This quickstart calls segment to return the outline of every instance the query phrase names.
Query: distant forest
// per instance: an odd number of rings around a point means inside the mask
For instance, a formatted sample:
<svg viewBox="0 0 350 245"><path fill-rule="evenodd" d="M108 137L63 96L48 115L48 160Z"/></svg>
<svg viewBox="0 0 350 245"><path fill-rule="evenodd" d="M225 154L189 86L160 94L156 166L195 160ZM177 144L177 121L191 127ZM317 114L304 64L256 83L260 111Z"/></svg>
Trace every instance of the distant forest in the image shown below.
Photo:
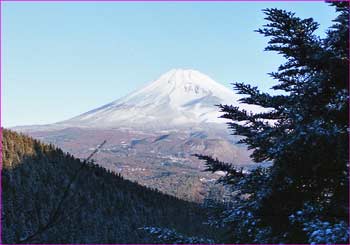
<svg viewBox="0 0 350 245"><path fill-rule="evenodd" d="M156 243L160 240L150 235L142 228L151 226L168 227L177 230L187 236L209 237L214 234L211 227L203 224L206 220L205 211L198 204L186 202L139 185L124 179L120 176L105 170L94 163L81 161L51 145L47 145L29 137L7 130L3 128L3 150L2 190L3 192L2 243Z"/></svg>

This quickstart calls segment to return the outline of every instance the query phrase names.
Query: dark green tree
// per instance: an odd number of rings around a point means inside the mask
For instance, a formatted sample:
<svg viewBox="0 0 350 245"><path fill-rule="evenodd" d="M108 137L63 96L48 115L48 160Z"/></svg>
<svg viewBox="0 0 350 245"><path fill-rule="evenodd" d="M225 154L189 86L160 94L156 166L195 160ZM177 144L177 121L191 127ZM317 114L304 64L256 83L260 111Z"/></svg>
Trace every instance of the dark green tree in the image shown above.
<svg viewBox="0 0 350 245"><path fill-rule="evenodd" d="M242 179L247 178L246 184L259 188L255 191L250 189L255 206L252 210L262 229L267 229L271 239L266 242L306 242L306 239L313 239L306 225L306 219L294 219L294 212L302 215L307 205L313 206L313 212L309 213L314 219L347 223L348 217L349 184L348 167L348 111L349 57L349 2L334 2L330 4L335 7L338 15L333 24L328 30L324 39L314 34L319 25L311 18L301 20L293 13L277 9L265 9L267 24L256 32L270 38L266 51L274 51L282 55L287 60L276 71L269 74L278 82L272 89L280 91L279 95L272 95L260 91L255 87L242 83L233 83L234 88L240 94L247 95L240 102L265 108L264 112L258 113L249 112L230 105L219 105L224 118L230 119L229 126L235 135L243 136L239 143L245 144L253 151L251 158L258 163L269 161L273 162L268 177L262 173L260 180L264 180L264 185L259 185L259 178L249 177L228 164L222 163L209 157L199 157L207 161L209 171L226 171L227 175L221 180L228 184L242 184ZM324 238L326 242L340 242Z"/></svg>
<svg viewBox="0 0 350 245"><path fill-rule="evenodd" d="M159 239L138 228L149 227L168 227L170 231L176 229L181 235L191 237L216 236L216 231L202 223L206 220L205 211L198 204L187 202L140 185L124 179L121 175L109 171L88 160L82 161L52 145L48 145L27 136L2 128L2 224L1 244L28 244L59 243L64 244L111 243L159 243Z"/></svg>

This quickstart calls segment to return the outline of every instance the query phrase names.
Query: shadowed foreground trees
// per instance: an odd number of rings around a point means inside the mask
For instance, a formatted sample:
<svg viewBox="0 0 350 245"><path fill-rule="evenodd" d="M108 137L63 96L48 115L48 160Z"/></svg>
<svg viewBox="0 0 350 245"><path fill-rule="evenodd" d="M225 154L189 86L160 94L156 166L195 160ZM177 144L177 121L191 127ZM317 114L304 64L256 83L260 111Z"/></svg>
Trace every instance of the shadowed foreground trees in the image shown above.
<svg viewBox="0 0 350 245"><path fill-rule="evenodd" d="M286 60L276 71L270 74L278 83L271 89L283 91L279 96L261 92L255 87L241 83L233 83L235 89L239 94L248 95L239 101L243 103L261 106L267 110L262 113L254 114L229 105L219 105L224 117L232 121L228 124L234 135L244 136L239 142L247 145L253 152L251 156L256 163L271 161L273 166L268 169L258 169L246 175L232 166L204 156L198 156L207 162L208 171L224 171L228 173L221 180L239 193L234 199L235 207L231 210L227 210L221 222L233 228L229 238L232 242L289 243L347 243L349 236L348 226L349 204L348 117L349 55L349 2L334 2L330 5L336 8L338 15L333 24L328 30L324 39L315 35L318 25L312 18L300 19L290 12L277 9L264 9L268 23L256 32L270 38L266 50L280 53Z"/></svg>
<svg viewBox="0 0 350 245"><path fill-rule="evenodd" d="M85 163L51 145L45 145L36 140L4 129L3 134L3 165L2 180L3 192L2 243L153 243L158 241L140 228L146 226L166 226L180 231L189 236L200 236L210 234L211 228L202 224L206 219L203 211L197 204L189 203L144 187L132 182L125 180L120 176L110 172L92 163ZM65 189L74 175L81 168L79 173L66 195ZM62 208L57 208L63 199ZM53 215L55 219L51 222Z"/></svg>

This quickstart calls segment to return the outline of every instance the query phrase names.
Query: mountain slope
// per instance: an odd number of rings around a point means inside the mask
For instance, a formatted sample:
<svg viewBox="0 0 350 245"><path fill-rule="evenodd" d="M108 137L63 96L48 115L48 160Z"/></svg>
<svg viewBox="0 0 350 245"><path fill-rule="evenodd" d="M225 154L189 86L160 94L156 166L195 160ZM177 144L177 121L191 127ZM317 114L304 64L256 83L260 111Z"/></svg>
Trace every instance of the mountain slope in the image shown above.
<svg viewBox="0 0 350 245"><path fill-rule="evenodd" d="M93 164L86 164L57 148L52 145L45 145L36 140L7 130L3 130L2 159L3 164L2 179L3 194L2 239L4 243L142 243L158 242L137 228L145 226L169 227L174 228L185 234L192 235L210 235L210 230L202 224L205 219L199 206L149 189L128 181ZM77 172L77 177L69 189L67 187L70 181Z"/></svg>
<svg viewBox="0 0 350 245"><path fill-rule="evenodd" d="M249 154L244 147L234 144L223 136L219 136L213 131L208 132L202 131L191 132L189 133L179 131L175 132L170 131L141 133L129 130L77 128L62 129L64 130L31 132L31 136L45 142L60 146L62 150L72 153L76 157L83 159L89 156L102 141L107 140L105 147L94 158L99 165L114 172L120 173L123 177L149 187L156 188L164 192L189 201L202 202L208 195L208 185L214 185L213 180L220 176L202 171L205 167L202 161L200 161L192 154L201 154L210 155L227 162L231 162L244 167L250 164ZM227 133L223 130L222 134Z"/></svg>
<svg viewBox="0 0 350 245"><path fill-rule="evenodd" d="M241 105L238 101L240 96L207 76L194 70L173 69L144 87L115 101L68 120L49 125L20 127L14 129L25 132L47 143L52 143L80 158L86 158L101 141L107 140L106 148L96 157L99 165L114 172L122 174L126 178L146 186L159 189L164 192L190 201L201 202L207 197L209 188L217 177L203 171L203 163L192 155L201 154L213 156L223 161L246 167L251 164L250 153L244 146L235 144L240 139L230 136L224 119L220 118L219 108L215 104L232 104L250 111L258 112L259 108L246 105Z"/></svg>
<svg viewBox="0 0 350 245"><path fill-rule="evenodd" d="M197 71L193 70L173 69L143 88L113 102L58 124L62 125L80 127L85 126L89 127L108 128L118 127L122 126L127 127L150 128L156 129L163 128L186 127L206 123L224 123L225 120L219 119L220 113L215 105L220 104L229 104L233 103L238 105L239 96L232 91L203 74ZM252 110L258 109L245 105L245 109Z"/></svg>

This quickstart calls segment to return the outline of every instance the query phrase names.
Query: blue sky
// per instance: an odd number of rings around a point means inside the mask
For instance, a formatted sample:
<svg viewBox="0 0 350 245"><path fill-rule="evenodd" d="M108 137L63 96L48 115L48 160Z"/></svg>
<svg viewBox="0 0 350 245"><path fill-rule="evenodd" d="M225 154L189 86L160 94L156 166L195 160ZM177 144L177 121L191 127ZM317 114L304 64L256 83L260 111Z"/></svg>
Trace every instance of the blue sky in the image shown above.
<svg viewBox="0 0 350 245"><path fill-rule="evenodd" d="M273 83L267 73L275 70L283 60L276 54L263 51L268 39L253 31L265 23L261 9L269 7L281 8L295 12L301 17L312 17L321 24L318 34L322 35L335 16L334 9L323 2L287 2L283 3L265 2L168 2L154 3L136 2L75 2L70 3L16 2L7 2L2 5L2 125L6 127L20 125L52 123L72 117L112 101L134 90L155 79L163 73L173 68L187 68L199 70L228 87L232 81L246 82L258 86L263 90L270 88Z"/></svg>

